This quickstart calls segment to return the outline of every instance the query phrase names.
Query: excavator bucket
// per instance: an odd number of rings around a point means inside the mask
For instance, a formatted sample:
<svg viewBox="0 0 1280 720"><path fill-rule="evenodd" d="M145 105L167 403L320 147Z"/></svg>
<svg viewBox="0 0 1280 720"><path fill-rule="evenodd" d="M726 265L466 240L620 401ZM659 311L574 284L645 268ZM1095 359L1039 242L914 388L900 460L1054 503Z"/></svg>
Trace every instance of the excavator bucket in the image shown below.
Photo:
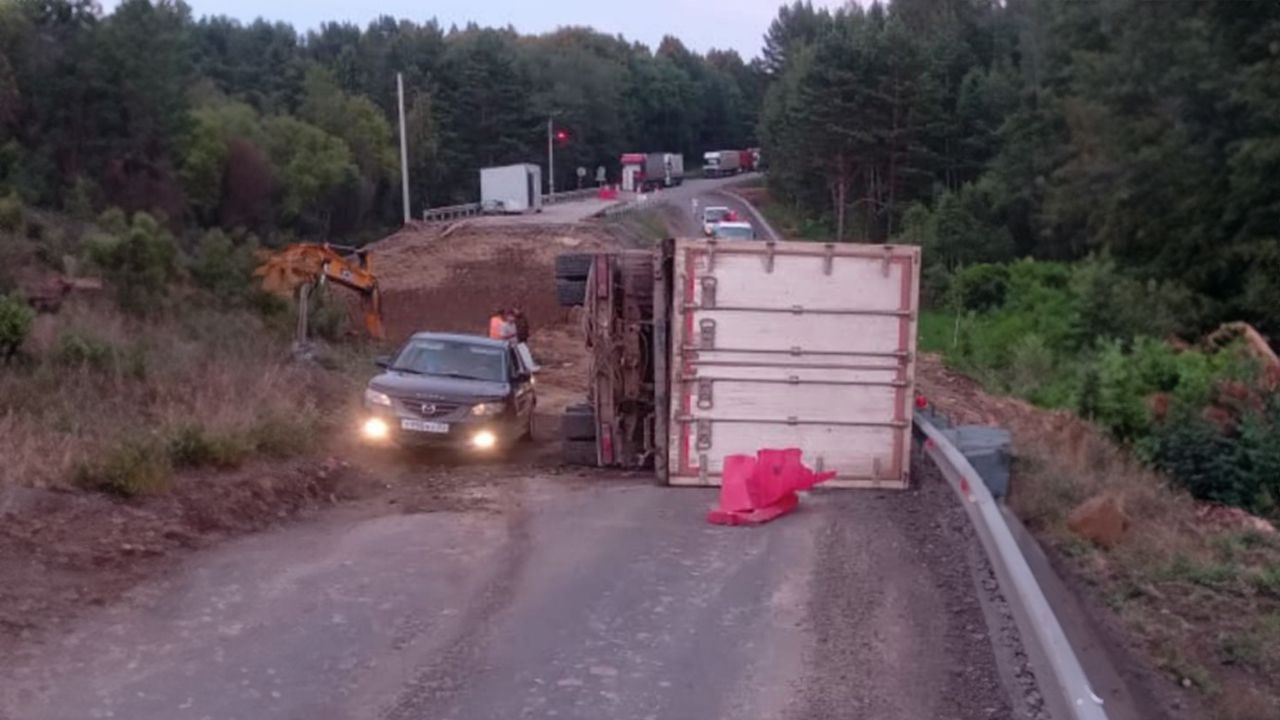
<svg viewBox="0 0 1280 720"><path fill-rule="evenodd" d="M345 258L328 245L307 244L303 243L286 246L278 251L264 251L259 253L260 263L253 274L260 279L263 289L274 294L292 297L304 286L314 286L326 281L348 288L360 295L366 332L375 339L383 339L385 335L382 319L381 297L376 278L372 272L367 251L356 251L352 259Z"/></svg>

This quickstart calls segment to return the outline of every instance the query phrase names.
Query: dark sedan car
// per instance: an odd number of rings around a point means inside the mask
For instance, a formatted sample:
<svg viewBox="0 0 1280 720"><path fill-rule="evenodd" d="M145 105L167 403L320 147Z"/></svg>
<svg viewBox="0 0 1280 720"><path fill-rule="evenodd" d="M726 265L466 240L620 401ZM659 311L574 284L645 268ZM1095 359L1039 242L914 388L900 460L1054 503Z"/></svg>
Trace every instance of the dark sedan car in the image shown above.
<svg viewBox="0 0 1280 720"><path fill-rule="evenodd" d="M479 336L438 333L417 333L395 355L377 359L384 372L370 380L363 399L367 414L361 431L368 441L406 445L427 444L454 444L485 452L531 436L536 397L532 375L511 343Z"/></svg>

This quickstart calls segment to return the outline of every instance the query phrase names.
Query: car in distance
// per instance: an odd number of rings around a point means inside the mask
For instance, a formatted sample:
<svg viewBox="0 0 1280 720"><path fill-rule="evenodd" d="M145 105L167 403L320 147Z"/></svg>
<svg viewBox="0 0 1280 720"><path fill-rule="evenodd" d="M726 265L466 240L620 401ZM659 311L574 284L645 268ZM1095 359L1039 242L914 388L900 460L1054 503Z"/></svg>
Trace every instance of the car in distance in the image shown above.
<svg viewBox="0 0 1280 720"><path fill-rule="evenodd" d="M713 237L717 239L728 240L752 240L756 239L754 228L750 223L742 222L733 222L725 221L717 224L713 231Z"/></svg>
<svg viewBox="0 0 1280 720"><path fill-rule="evenodd" d="M536 394L533 377L511 342L472 335L424 332L413 335L396 354L376 359L383 372L370 380L364 394L365 416L360 430L367 441L378 444L413 445L451 445L486 452L532 436Z"/></svg>
<svg viewBox="0 0 1280 720"><path fill-rule="evenodd" d="M721 206L709 206L704 209L702 215L703 230L705 235L709 236L713 235L715 226L721 222L735 220L736 216L730 208Z"/></svg>

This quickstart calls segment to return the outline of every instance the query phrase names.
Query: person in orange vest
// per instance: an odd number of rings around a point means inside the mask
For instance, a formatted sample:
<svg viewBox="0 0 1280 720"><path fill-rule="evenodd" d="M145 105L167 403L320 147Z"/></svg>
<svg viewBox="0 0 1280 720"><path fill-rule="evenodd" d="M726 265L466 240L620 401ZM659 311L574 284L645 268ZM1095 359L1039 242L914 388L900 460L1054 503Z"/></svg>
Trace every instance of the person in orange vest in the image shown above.
<svg viewBox="0 0 1280 720"><path fill-rule="evenodd" d="M491 316L489 320L489 338L497 340L509 340L514 336L515 332L512 324L509 319L509 311L499 307Z"/></svg>

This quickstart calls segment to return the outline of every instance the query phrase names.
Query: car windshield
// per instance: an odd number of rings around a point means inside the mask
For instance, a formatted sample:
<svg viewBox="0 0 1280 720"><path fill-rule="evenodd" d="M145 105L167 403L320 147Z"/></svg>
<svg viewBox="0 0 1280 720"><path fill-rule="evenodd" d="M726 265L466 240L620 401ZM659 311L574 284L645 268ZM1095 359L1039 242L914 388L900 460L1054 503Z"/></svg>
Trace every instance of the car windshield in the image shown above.
<svg viewBox="0 0 1280 720"><path fill-rule="evenodd" d="M719 222L724 220L729 216L730 212L729 208L716 207L708 208L704 211L704 222Z"/></svg>
<svg viewBox="0 0 1280 720"><path fill-rule="evenodd" d="M719 238L740 239L752 239L754 235L753 230L750 226L729 226L722 224L716 227L715 235Z"/></svg>
<svg viewBox="0 0 1280 720"><path fill-rule="evenodd" d="M412 373L474 379L495 382L505 382L507 378L506 353L503 348L456 341L438 340L412 340L399 354L392 365L392 369Z"/></svg>

